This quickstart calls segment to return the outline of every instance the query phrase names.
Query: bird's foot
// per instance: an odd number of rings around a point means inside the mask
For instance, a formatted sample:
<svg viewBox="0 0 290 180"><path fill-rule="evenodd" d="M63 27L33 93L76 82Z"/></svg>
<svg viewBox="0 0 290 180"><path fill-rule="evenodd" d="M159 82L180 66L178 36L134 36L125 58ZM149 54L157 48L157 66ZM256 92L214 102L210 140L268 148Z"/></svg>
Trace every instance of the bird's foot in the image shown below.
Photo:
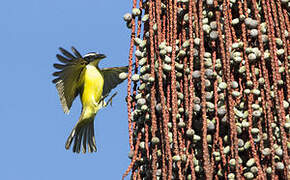
<svg viewBox="0 0 290 180"><path fill-rule="evenodd" d="M112 107L112 102L113 96L114 98L117 94L117 92L115 92L109 99L106 104L105 100L104 102L103 100L104 105L102 106L106 107L109 103Z"/></svg>

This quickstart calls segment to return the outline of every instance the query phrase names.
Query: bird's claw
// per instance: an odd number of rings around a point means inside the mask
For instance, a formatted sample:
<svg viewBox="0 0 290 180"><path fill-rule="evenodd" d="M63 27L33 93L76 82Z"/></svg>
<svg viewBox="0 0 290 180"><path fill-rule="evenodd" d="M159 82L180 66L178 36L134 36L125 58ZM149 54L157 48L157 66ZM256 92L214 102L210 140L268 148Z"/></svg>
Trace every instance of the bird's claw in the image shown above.
<svg viewBox="0 0 290 180"><path fill-rule="evenodd" d="M103 100L104 105L102 106L107 107L107 106L109 103L112 107L112 102L113 96L114 98L117 94L117 92L115 92L109 99L106 104L105 100L104 102ZM108 95L103 98L103 99L108 96Z"/></svg>

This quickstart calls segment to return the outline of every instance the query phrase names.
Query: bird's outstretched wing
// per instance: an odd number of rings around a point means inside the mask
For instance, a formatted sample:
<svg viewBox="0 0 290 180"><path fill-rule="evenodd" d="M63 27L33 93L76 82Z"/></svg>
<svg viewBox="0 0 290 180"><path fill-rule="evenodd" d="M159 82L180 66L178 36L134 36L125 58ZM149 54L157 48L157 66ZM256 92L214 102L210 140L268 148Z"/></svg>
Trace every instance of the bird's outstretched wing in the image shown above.
<svg viewBox="0 0 290 180"><path fill-rule="evenodd" d="M52 82L56 84L56 85L62 106L65 113L69 113L73 101L78 94L80 90L80 87L82 78L81 78L84 67L89 63L87 61L83 59L79 52L73 47L72 46L72 50L75 55L75 56L69 52L62 48L59 48L62 53L64 56L57 54L56 56L60 62L65 63L63 64L54 64L55 68L60 70L53 73L53 75L57 77L57 78L52 81Z"/></svg>
<svg viewBox="0 0 290 180"><path fill-rule="evenodd" d="M102 95L105 96L107 96L113 88L114 88L119 84L124 81L124 79L120 79L119 76L120 73L124 72L128 72L128 66L125 66L121 67L105 68L101 69L102 75L103 73L104 81L103 91Z"/></svg>

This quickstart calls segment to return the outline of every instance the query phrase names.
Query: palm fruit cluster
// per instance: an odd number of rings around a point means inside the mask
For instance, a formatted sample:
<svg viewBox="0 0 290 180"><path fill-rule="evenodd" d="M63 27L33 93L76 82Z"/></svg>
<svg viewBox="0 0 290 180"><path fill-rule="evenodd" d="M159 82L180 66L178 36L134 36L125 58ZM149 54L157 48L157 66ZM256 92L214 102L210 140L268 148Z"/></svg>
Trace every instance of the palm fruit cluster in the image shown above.
<svg viewBox="0 0 290 180"><path fill-rule="evenodd" d="M286 179L290 178L290 162L289 158L290 146L290 113L289 109L290 97L290 24L289 20L290 0L151 0L133 0L132 12L124 15L126 26L131 29L131 36L129 56L128 89L127 97L130 151L129 156L131 162L123 177L124 179L131 171L131 179Z"/></svg>

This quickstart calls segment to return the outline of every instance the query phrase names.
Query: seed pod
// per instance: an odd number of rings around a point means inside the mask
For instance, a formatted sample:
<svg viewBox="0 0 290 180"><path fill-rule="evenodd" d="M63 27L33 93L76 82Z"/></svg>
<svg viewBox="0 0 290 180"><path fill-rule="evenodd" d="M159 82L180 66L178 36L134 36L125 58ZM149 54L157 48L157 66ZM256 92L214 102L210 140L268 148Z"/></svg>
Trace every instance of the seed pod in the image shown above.
<svg viewBox="0 0 290 180"><path fill-rule="evenodd" d="M281 162L277 162L276 165L276 169L280 171L284 170L285 167L283 163Z"/></svg>
<svg viewBox="0 0 290 180"><path fill-rule="evenodd" d="M186 54L187 53L183 50L180 50L178 54L177 55L178 58L181 58L185 56Z"/></svg>
<svg viewBox="0 0 290 180"><path fill-rule="evenodd" d="M246 72L246 67L245 66L241 66L238 71L241 75L242 74Z"/></svg>
<svg viewBox="0 0 290 180"><path fill-rule="evenodd" d="M276 38L275 40L277 45L280 46L284 45L283 44L283 40L282 42L281 38Z"/></svg>
<svg viewBox="0 0 290 180"><path fill-rule="evenodd" d="M137 16L141 15L141 10L138 8L133 8L132 10L132 14L133 16Z"/></svg>
<svg viewBox="0 0 290 180"><path fill-rule="evenodd" d="M198 46L200 45L200 39L199 38L195 38L194 40L194 44Z"/></svg>
<svg viewBox="0 0 290 180"><path fill-rule="evenodd" d="M250 94L251 92L251 90L249 89L245 89L244 92L246 95Z"/></svg>
<svg viewBox="0 0 290 180"><path fill-rule="evenodd" d="M255 110L257 110L261 107L257 104L252 104L252 108Z"/></svg>
<svg viewBox="0 0 290 180"><path fill-rule="evenodd" d="M258 82L259 82L260 85L264 85L265 81L264 78L259 78Z"/></svg>
<svg viewBox="0 0 290 180"><path fill-rule="evenodd" d="M179 129L180 128L182 128L186 127L186 125L184 121L180 121L178 124Z"/></svg>
<svg viewBox="0 0 290 180"><path fill-rule="evenodd" d="M207 124L207 128L210 132L211 131L215 130L215 125L212 121L208 121Z"/></svg>
<svg viewBox="0 0 290 180"><path fill-rule="evenodd" d="M143 98L141 98L137 100L137 104L140 106L144 105L146 102L147 101Z"/></svg>
<svg viewBox="0 0 290 180"><path fill-rule="evenodd" d="M154 77L149 77L148 81L152 83L156 80L155 79Z"/></svg>
<svg viewBox="0 0 290 180"><path fill-rule="evenodd" d="M127 78L128 77L128 73L123 72L119 74L119 79L123 80Z"/></svg>
<svg viewBox="0 0 290 180"><path fill-rule="evenodd" d="M237 117L242 118L244 117L244 113L243 112L238 110L239 109L234 108L234 112Z"/></svg>
<svg viewBox="0 0 290 180"><path fill-rule="evenodd" d="M165 72L170 72L171 70L171 66L167 64L163 64L162 67Z"/></svg>
<svg viewBox="0 0 290 180"><path fill-rule="evenodd" d="M264 34L262 34L262 39L263 43L267 43L269 40L268 36Z"/></svg>
<svg viewBox="0 0 290 180"><path fill-rule="evenodd" d="M238 88L239 85L238 82L234 81L231 82L231 87L234 89Z"/></svg>
<svg viewBox="0 0 290 180"><path fill-rule="evenodd" d="M123 18L126 22L130 22L132 19L132 15L130 13L126 13L123 17Z"/></svg>
<svg viewBox="0 0 290 180"><path fill-rule="evenodd" d="M147 22L149 19L149 14L145 14L142 18L143 23L144 22Z"/></svg>
<svg viewBox="0 0 290 180"><path fill-rule="evenodd" d="M189 129L186 131L186 135L189 137L193 137L193 136L195 132L193 129Z"/></svg>
<svg viewBox="0 0 290 180"><path fill-rule="evenodd" d="M171 46L167 46L165 49L167 53L171 53L172 51L172 47Z"/></svg>
<svg viewBox="0 0 290 180"><path fill-rule="evenodd" d="M180 64L176 62L175 64L175 68L180 71L181 70L183 70L183 64Z"/></svg>
<svg viewBox="0 0 290 180"><path fill-rule="evenodd" d="M236 91L233 91L232 94L234 97L239 97L240 96L240 92Z"/></svg>
<svg viewBox="0 0 290 180"><path fill-rule="evenodd" d="M148 106L146 105L142 105L141 108L142 111L147 111L148 110Z"/></svg>
<svg viewBox="0 0 290 180"><path fill-rule="evenodd" d="M199 136L194 134L193 138L194 142L200 141L201 139L201 137Z"/></svg>
<svg viewBox="0 0 290 180"><path fill-rule="evenodd" d="M189 18L188 13L186 13L183 18L183 19L187 24L189 22Z"/></svg>
<svg viewBox="0 0 290 180"><path fill-rule="evenodd" d="M252 128L251 133L256 135L257 134L259 133L259 129L257 128Z"/></svg>
<svg viewBox="0 0 290 180"><path fill-rule="evenodd" d="M249 61L251 62L255 62L257 58L256 54L254 53L250 53L248 56Z"/></svg>
<svg viewBox="0 0 290 180"><path fill-rule="evenodd" d="M144 51L146 51L145 45L146 47L147 41L146 40L142 40L142 41L139 45L140 48L143 48Z"/></svg>
<svg viewBox="0 0 290 180"><path fill-rule="evenodd" d="M146 74L148 73L145 74L141 76L140 75L140 80L141 78L144 82L148 82L150 77L150 74Z"/></svg>
<svg viewBox="0 0 290 180"><path fill-rule="evenodd" d="M156 22L153 26L153 30L156 32L158 27Z"/></svg>
<svg viewBox="0 0 290 180"><path fill-rule="evenodd" d="M256 117L257 118L261 116L262 112L260 110L257 110L253 111L253 117Z"/></svg>
<svg viewBox="0 0 290 180"><path fill-rule="evenodd" d="M151 139L151 143L154 145L159 144L160 141L158 137L154 137Z"/></svg>
<svg viewBox="0 0 290 180"><path fill-rule="evenodd" d="M260 90L256 89L253 89L252 92L254 95L259 96L260 94Z"/></svg>
<svg viewBox="0 0 290 180"><path fill-rule="evenodd" d="M141 149L145 149L145 142L143 141L141 141L139 145L139 146Z"/></svg>
<svg viewBox="0 0 290 180"><path fill-rule="evenodd" d="M251 172L246 172L244 175L245 178L248 179L253 179L254 178L254 174Z"/></svg>
<svg viewBox="0 0 290 180"><path fill-rule="evenodd" d="M138 58L142 58L143 57L143 53L139 50L136 50L135 52L135 56Z"/></svg>
<svg viewBox="0 0 290 180"><path fill-rule="evenodd" d="M161 56L165 56L167 53L165 49L161 49L163 50L159 50L161 51L159 52Z"/></svg>
<svg viewBox="0 0 290 180"><path fill-rule="evenodd" d="M226 146L223 151L224 154L228 154L230 151L230 146Z"/></svg>
<svg viewBox="0 0 290 180"><path fill-rule="evenodd" d="M254 38L258 36L258 30L256 29L251 29L250 34L250 36Z"/></svg>
<svg viewBox="0 0 290 180"><path fill-rule="evenodd" d="M212 5L213 7L214 1L213 0L206 0L206 4L211 7Z"/></svg>
<svg viewBox="0 0 290 180"><path fill-rule="evenodd" d="M209 25L207 24L203 24L202 28L205 33L208 34L210 33L211 29Z"/></svg>
<svg viewBox="0 0 290 180"><path fill-rule="evenodd" d="M219 83L218 87L222 90L225 90L227 88L227 84L224 82L220 82L222 83Z"/></svg>
<svg viewBox="0 0 290 180"><path fill-rule="evenodd" d="M192 74L193 78L197 79L200 78L201 74L200 76L200 71L199 70L195 70L195 72L194 70Z"/></svg>
<svg viewBox="0 0 290 180"><path fill-rule="evenodd" d="M212 30L216 30L217 28L217 22L215 21L211 21L210 24L210 26Z"/></svg>
<svg viewBox="0 0 290 180"><path fill-rule="evenodd" d="M138 93L135 97L135 99L140 99L142 96L141 92L139 95Z"/></svg>
<svg viewBox="0 0 290 180"><path fill-rule="evenodd" d="M171 63L171 58L169 56L165 55L163 60L164 60L165 63Z"/></svg>
<svg viewBox="0 0 290 180"><path fill-rule="evenodd" d="M181 157L178 155L176 155L172 157L172 160L176 162L181 160Z"/></svg>
<svg viewBox="0 0 290 180"><path fill-rule="evenodd" d="M239 24L239 18L234 18L231 23L232 25L236 25Z"/></svg>
<svg viewBox="0 0 290 180"><path fill-rule="evenodd" d="M253 166L255 164L255 160L256 159L252 158L250 159L246 162L246 166L249 167Z"/></svg>
<svg viewBox="0 0 290 180"><path fill-rule="evenodd" d="M268 174L272 174L272 168L270 167L269 166L266 170L266 171Z"/></svg>
<svg viewBox="0 0 290 180"><path fill-rule="evenodd" d="M161 50L166 48L166 42L164 41L160 43L158 47L159 47L160 51Z"/></svg>
<svg viewBox="0 0 290 180"><path fill-rule="evenodd" d="M210 102L206 102L206 104L207 108L212 109L214 109L214 104Z"/></svg>
<svg viewBox="0 0 290 180"><path fill-rule="evenodd" d="M227 112L225 106L223 106L217 109L219 110L217 112L219 116L224 116L226 113Z"/></svg>
<svg viewBox="0 0 290 180"><path fill-rule="evenodd" d="M238 49L239 48L239 44L240 43L236 42L232 44L232 49Z"/></svg>
<svg viewBox="0 0 290 180"><path fill-rule="evenodd" d="M179 99L183 100L184 98L184 97L183 93L179 92L177 94L178 99Z"/></svg>
<svg viewBox="0 0 290 180"><path fill-rule="evenodd" d="M266 148L262 150L263 155L265 156L269 156L271 153L271 149L270 148Z"/></svg>
<svg viewBox="0 0 290 180"><path fill-rule="evenodd" d="M211 83L207 78L205 81L205 87L207 88L211 88Z"/></svg>
<svg viewBox="0 0 290 180"><path fill-rule="evenodd" d="M209 92L206 92L205 95L206 100L209 101L213 98L213 91Z"/></svg>
<svg viewBox="0 0 290 180"><path fill-rule="evenodd" d="M134 44L137 46L139 46L139 44L143 41L139 38L135 38L134 40Z"/></svg>
<svg viewBox="0 0 290 180"><path fill-rule="evenodd" d="M275 154L279 156L280 157L284 156L283 155L283 149L282 151L281 147L279 147L275 150Z"/></svg>
<svg viewBox="0 0 290 180"><path fill-rule="evenodd" d="M253 18L246 18L244 22L245 22L246 26L248 26L250 28L256 28L258 24L258 21L256 20L251 19Z"/></svg>
<svg viewBox="0 0 290 180"><path fill-rule="evenodd" d="M236 164L236 160L234 159L230 159L229 164L234 167Z"/></svg>
<svg viewBox="0 0 290 180"><path fill-rule="evenodd" d="M282 56L284 53L285 52L284 49L278 49L276 52L278 56Z"/></svg>
<svg viewBox="0 0 290 180"><path fill-rule="evenodd" d="M206 78L211 79L212 78L214 73L212 69L205 69L205 74Z"/></svg>
<svg viewBox="0 0 290 180"><path fill-rule="evenodd" d="M211 35L209 35L212 40L216 40L217 39L219 34L218 35L218 31L211 31L210 34Z"/></svg>
<svg viewBox="0 0 290 180"><path fill-rule="evenodd" d="M139 81L140 77L139 74L135 74L132 76L132 80L135 82Z"/></svg>
<svg viewBox="0 0 290 180"><path fill-rule="evenodd" d="M139 63L140 66L142 66L146 64L147 62L147 58L145 57L141 59L140 59L138 63Z"/></svg>
<svg viewBox="0 0 290 180"><path fill-rule="evenodd" d="M186 48L190 46L190 41L188 40L186 40L182 45L183 48Z"/></svg>
<svg viewBox="0 0 290 180"><path fill-rule="evenodd" d="M162 110L162 106L159 102L155 107L157 111L157 112L161 112Z"/></svg>

